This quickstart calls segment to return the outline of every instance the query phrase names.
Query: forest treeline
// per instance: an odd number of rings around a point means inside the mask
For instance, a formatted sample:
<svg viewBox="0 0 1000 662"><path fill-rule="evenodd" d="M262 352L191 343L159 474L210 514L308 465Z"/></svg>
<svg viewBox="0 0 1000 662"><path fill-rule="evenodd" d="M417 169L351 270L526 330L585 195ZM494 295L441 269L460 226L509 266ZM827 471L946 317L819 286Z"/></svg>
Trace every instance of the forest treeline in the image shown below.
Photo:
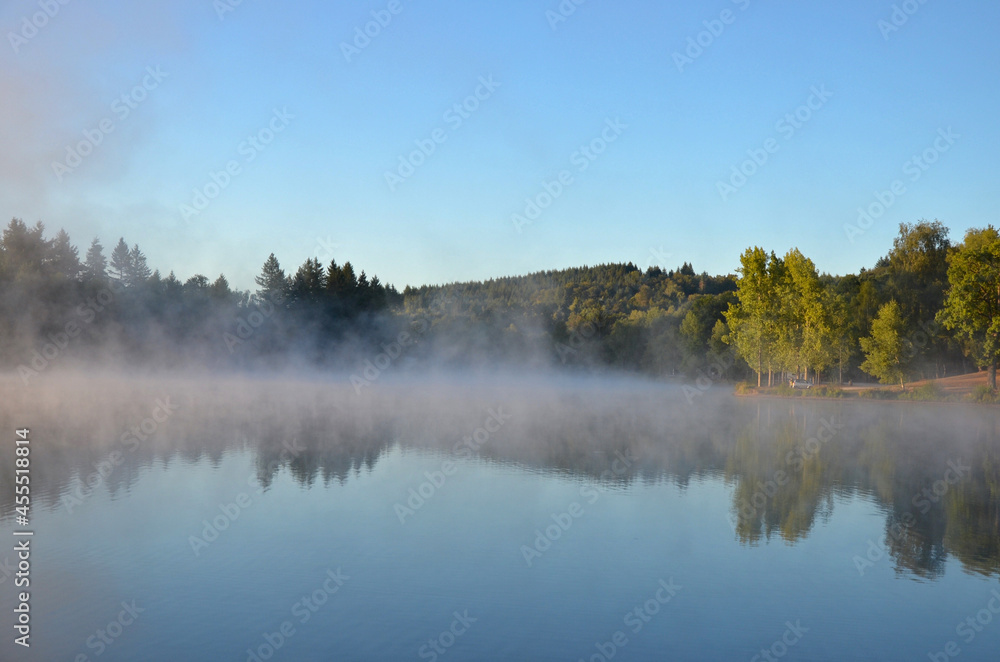
<svg viewBox="0 0 1000 662"><path fill-rule="evenodd" d="M753 380L764 385L793 375L819 382L878 379L889 383L964 373L984 366L994 375L1000 336L1000 238L993 227L969 231L960 245L951 243L948 229L936 221L902 225L890 251L871 268L840 277L819 273L813 261L794 249L782 256L755 246L744 251L736 274L715 276L696 272L690 263L669 271L656 265L643 271L631 263L575 268L473 282L407 288L401 293L347 262L324 264L312 258L287 273L273 253L264 261L253 292L233 289L225 277L193 276L184 281L150 268L141 249L120 238L109 254L97 238L82 257L64 230L47 239L42 223L31 227L14 218L0 241L0 366L18 370L25 382L57 361L152 367L194 364L211 368L310 366L369 370L367 379L392 365L458 367L608 368L657 376Z"/></svg>

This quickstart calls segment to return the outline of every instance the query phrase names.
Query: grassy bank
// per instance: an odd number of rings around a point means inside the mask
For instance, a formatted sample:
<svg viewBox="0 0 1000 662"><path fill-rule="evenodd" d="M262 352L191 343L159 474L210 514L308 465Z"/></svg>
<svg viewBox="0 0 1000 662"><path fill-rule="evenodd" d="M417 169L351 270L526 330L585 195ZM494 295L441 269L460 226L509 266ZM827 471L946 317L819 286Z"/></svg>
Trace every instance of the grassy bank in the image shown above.
<svg viewBox="0 0 1000 662"><path fill-rule="evenodd" d="M785 384L774 387L758 387L749 383L738 383L735 388L735 394L741 396L812 398L836 399L845 398L885 401L936 402L954 402L992 404L1000 404L1000 395L988 387L983 374L981 379L979 375L933 380L926 380L907 385L905 389L895 386L859 387L845 387L830 385L818 385L808 389L794 389Z"/></svg>

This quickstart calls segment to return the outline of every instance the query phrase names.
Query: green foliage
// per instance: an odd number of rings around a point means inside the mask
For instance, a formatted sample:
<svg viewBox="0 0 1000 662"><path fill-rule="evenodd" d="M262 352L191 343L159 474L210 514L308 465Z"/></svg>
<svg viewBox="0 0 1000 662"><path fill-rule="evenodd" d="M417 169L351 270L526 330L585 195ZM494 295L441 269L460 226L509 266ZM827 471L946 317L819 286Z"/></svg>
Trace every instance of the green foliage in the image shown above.
<svg viewBox="0 0 1000 662"><path fill-rule="evenodd" d="M988 385L978 385L968 397L971 400L975 402L993 404L997 403L1000 399L995 389L990 388Z"/></svg>
<svg viewBox="0 0 1000 662"><path fill-rule="evenodd" d="M980 367L989 367L989 388L996 388L996 368L1000 352L1000 234L991 225L984 229L971 230L966 234L964 243L959 246L948 257L948 280L950 288L943 308L937 316L946 328L957 332L958 337L964 341L972 356Z"/></svg>
<svg viewBox="0 0 1000 662"><path fill-rule="evenodd" d="M897 400L900 394L900 391L885 389L865 389L858 392L858 397L866 399L881 400Z"/></svg>
<svg viewBox="0 0 1000 662"><path fill-rule="evenodd" d="M931 381L911 391L900 394L900 399L915 401L942 401L946 399L945 394L935 382Z"/></svg>
<svg viewBox="0 0 1000 662"><path fill-rule="evenodd" d="M0 365L19 368L21 376L30 382L31 371L44 370L52 359L53 348L77 356L158 365L185 357L204 365L238 364L265 355L315 350L312 359L332 355L331 346L349 330L362 334L374 347L388 339L379 334L394 328L393 337L400 331L393 326L368 328L358 319L373 316L401 302L397 290L363 274L356 280L348 264L337 275L347 274L351 295L345 296L325 290L326 273L315 260L309 260L297 271L296 291L305 293L301 301L288 297L294 283L284 275L274 255L270 256L258 281L262 289L252 300L249 292L234 291L223 274L213 281L198 273L182 284L172 272L165 278L150 269L143 251L119 238L108 265L101 242L94 238L82 265L67 233L61 231L48 240L40 223L31 228L14 218L0 236L0 346ZM40 351L51 344L44 357Z"/></svg>
<svg viewBox="0 0 1000 662"><path fill-rule="evenodd" d="M818 397L841 398L846 397L847 393L842 389L822 385L809 389L803 392L807 397Z"/></svg>
<svg viewBox="0 0 1000 662"><path fill-rule="evenodd" d="M882 306L872 326L871 336L859 340L866 357L860 368L876 377L884 384L899 383L902 388L907 375L908 359L903 340L904 325L900 313L899 305L894 300Z"/></svg>
<svg viewBox="0 0 1000 662"><path fill-rule="evenodd" d="M530 356L572 367L610 365L621 369L657 375L710 375L712 379L731 377L737 370L730 348L720 338L726 333L722 315L732 298L736 283L731 276L697 275L689 263L674 272L652 267L643 272L630 263L599 265L474 282L404 289L404 311L434 320L429 342L453 354L483 354L499 359L512 351L514 358ZM495 345L482 346L476 340L491 337L493 328L517 329Z"/></svg>

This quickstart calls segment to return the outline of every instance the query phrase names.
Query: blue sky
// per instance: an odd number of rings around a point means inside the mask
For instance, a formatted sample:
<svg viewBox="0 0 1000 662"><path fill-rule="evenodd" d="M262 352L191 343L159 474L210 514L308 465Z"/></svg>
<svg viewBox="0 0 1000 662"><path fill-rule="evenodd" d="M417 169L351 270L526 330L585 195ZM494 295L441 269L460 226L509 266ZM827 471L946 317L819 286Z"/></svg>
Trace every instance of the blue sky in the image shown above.
<svg viewBox="0 0 1000 662"><path fill-rule="evenodd" d="M967 228L998 222L997 174L1000 5L985 1L896 3L898 30L889 31L895 3L866 0L833 3L749 0L676 3L588 0L556 24L559 1L508 0L495 3L413 0L341 3L244 1L219 14L225 0L125 1L11 0L0 9L5 42L0 48L0 211L68 231L83 251L95 235L109 248L121 235L144 250L152 266L181 276L226 274L234 285L247 289L270 251L291 271L308 257L345 259L399 287L501 276L604 262L674 265L690 260L698 271L731 273L745 247L756 244L781 253L796 245L825 272L852 273L886 253L900 222L939 218L958 241ZM894 183L905 188L862 233L844 231ZM372 11L392 20L347 60L342 47L373 20ZM400 183L386 180L419 145L435 147ZM87 141L84 131L102 140L68 172L52 164L76 163L66 150ZM520 223L530 199L547 204L546 183L554 198L531 224ZM753 172L735 191L719 192L740 165ZM675 56L700 37L704 47L679 69ZM37 31L23 23L53 3ZM195 215L196 188L214 198ZM926 152L935 162L915 169L909 159ZM814 88L832 94L803 110ZM591 144L603 153L584 156L578 150ZM797 128L781 121L798 110ZM743 164L755 151L762 165ZM449 108L465 103L464 117Z"/></svg>

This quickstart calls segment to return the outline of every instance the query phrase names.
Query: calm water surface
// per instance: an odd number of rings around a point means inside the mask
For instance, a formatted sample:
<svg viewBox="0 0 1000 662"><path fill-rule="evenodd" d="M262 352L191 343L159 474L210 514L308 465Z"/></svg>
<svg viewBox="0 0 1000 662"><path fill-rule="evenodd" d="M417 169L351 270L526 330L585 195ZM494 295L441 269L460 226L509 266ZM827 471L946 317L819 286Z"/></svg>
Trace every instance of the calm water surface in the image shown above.
<svg viewBox="0 0 1000 662"><path fill-rule="evenodd" d="M1000 639L1000 420L993 409L956 406L737 399L721 388L695 394L677 387L617 381L465 382L437 380L377 385L359 395L343 383L65 380L43 392L5 383L0 425L8 442L18 426L32 429L32 648L13 644L14 551L13 453L4 444L0 483L0 612L4 613L1 660L234 660L751 660L764 649L776 660L944 660L947 645L964 660L998 660Z"/></svg>

